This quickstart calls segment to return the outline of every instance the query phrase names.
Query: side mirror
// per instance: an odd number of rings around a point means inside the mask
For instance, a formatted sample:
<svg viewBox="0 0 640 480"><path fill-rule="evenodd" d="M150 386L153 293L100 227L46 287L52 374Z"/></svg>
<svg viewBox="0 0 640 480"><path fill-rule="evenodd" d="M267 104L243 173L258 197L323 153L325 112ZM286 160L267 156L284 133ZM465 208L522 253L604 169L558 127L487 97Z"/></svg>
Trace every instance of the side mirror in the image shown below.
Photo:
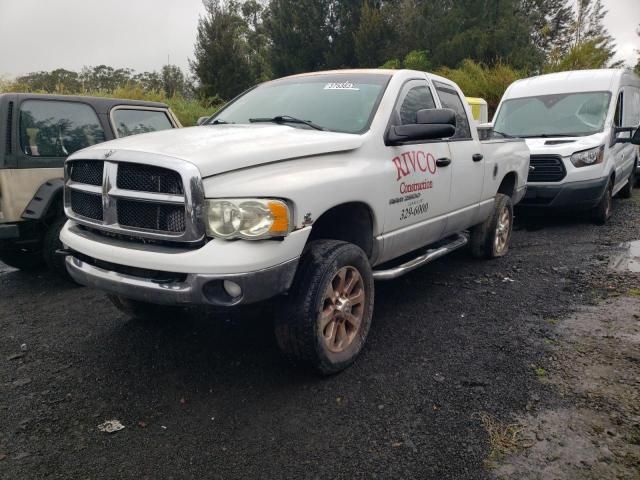
<svg viewBox="0 0 640 480"><path fill-rule="evenodd" d="M202 116L204 117L201 117L197 120L197 124L198 126L203 124L211 117L206 116Z"/></svg>
<svg viewBox="0 0 640 480"><path fill-rule="evenodd" d="M493 129L494 127L492 123L484 123L477 126L478 135L480 140L488 140L492 138L493 136Z"/></svg>
<svg viewBox="0 0 640 480"><path fill-rule="evenodd" d="M631 143L634 145L640 145L640 127L638 127L635 132L630 142Z"/></svg>
<svg viewBox="0 0 640 480"><path fill-rule="evenodd" d="M391 126L387 135L386 144L391 145L408 141L431 140L450 138L455 134L456 128L456 120L455 111L448 109L424 109L418 111L416 115L416 123L414 124Z"/></svg>

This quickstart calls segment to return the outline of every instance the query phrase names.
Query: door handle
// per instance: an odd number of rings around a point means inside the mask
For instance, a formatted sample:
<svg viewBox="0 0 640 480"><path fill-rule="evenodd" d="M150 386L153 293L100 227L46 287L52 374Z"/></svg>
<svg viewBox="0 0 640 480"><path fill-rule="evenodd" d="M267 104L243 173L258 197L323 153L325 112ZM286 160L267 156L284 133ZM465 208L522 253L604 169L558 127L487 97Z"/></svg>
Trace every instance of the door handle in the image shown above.
<svg viewBox="0 0 640 480"><path fill-rule="evenodd" d="M474 162L479 162L483 160L484 158L485 157L481 154L474 154L472 158Z"/></svg>
<svg viewBox="0 0 640 480"><path fill-rule="evenodd" d="M448 158L444 157L444 158L437 159L436 162L437 167L445 167L449 166L452 162L450 158Z"/></svg>

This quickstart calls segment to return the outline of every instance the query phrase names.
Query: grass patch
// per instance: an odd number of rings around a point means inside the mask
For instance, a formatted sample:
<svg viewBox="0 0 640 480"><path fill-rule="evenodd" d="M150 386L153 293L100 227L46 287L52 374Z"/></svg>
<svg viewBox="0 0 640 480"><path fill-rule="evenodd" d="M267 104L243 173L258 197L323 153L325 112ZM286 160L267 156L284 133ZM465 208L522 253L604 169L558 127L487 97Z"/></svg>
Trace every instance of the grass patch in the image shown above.
<svg viewBox="0 0 640 480"><path fill-rule="evenodd" d="M506 424L501 422L485 412L479 414L480 420L489 437L490 451L489 456L486 461L490 467L496 461L507 455L513 454L525 448L529 448L533 445L532 441L525 438L523 434L525 430L523 426L517 423Z"/></svg>
<svg viewBox="0 0 640 480"><path fill-rule="evenodd" d="M640 298L640 289L636 288L628 290L628 294L629 296L637 298Z"/></svg>

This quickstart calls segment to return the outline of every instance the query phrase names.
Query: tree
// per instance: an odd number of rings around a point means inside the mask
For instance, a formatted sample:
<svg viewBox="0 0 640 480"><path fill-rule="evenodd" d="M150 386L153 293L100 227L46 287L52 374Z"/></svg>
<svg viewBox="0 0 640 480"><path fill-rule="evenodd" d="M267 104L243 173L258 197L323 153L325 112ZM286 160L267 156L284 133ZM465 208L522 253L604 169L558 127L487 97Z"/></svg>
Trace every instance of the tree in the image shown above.
<svg viewBox="0 0 640 480"><path fill-rule="evenodd" d="M166 96L170 98L178 94L183 95L185 88L185 78L183 73L179 67L175 65L164 65L161 72L162 87Z"/></svg>
<svg viewBox="0 0 640 480"><path fill-rule="evenodd" d="M201 95L208 97L219 96L226 99L232 98L253 84L254 80L251 69L247 39L247 25L239 10L239 4L233 0L203 0L206 12L198 21L197 35L194 55L195 59L190 62L191 69L199 81L199 88Z"/></svg>
<svg viewBox="0 0 640 480"><path fill-rule="evenodd" d="M375 67L381 64L384 60L383 56L386 45L387 31L380 8L365 1L362 8L359 25L353 35L353 43L355 47L355 56L359 67Z"/></svg>
<svg viewBox="0 0 640 480"><path fill-rule="evenodd" d="M544 72L548 73L575 70L596 69L607 68L610 58L609 53L599 45L598 40L587 40L571 48L565 56L551 59L545 67Z"/></svg>
<svg viewBox="0 0 640 480"><path fill-rule="evenodd" d="M326 61L327 53L330 49L330 42L327 23L329 16L330 0L271 0L264 18L265 27L272 44L270 62L274 75L281 76L308 71L314 71L326 68Z"/></svg>
<svg viewBox="0 0 640 480"><path fill-rule="evenodd" d="M573 46L572 50L579 51L575 49L585 43L590 45L583 50L590 51L593 56L602 57L607 57L604 66L620 66L620 62L609 64L617 52L614 40L604 25L604 20L608 12L604 7L602 0L578 0L572 29L573 39Z"/></svg>
<svg viewBox="0 0 640 480"><path fill-rule="evenodd" d="M636 74L640 75L640 49L636 51L639 55L639 57L636 65L634 70ZM637 30L637 33L640 38L640 25Z"/></svg>

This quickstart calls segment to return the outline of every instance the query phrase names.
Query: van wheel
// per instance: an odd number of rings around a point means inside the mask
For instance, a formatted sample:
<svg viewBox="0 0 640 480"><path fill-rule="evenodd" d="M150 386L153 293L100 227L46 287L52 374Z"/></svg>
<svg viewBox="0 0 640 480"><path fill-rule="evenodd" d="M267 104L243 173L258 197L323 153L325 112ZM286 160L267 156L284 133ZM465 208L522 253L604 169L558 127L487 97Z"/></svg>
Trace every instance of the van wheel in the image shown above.
<svg viewBox="0 0 640 480"><path fill-rule="evenodd" d="M477 225L471 229L471 239L470 239L472 255L476 258L485 259L492 259L502 257L508 253L513 229L513 223L514 217L512 200L509 196L502 194L497 194L495 200L493 213L484 223Z"/></svg>
<svg viewBox="0 0 640 480"><path fill-rule="evenodd" d="M130 317L145 320L165 320L179 318L178 316L186 312L186 308L177 306L171 306L154 304L126 298L116 295L106 295L114 306L122 313Z"/></svg>
<svg viewBox="0 0 640 480"><path fill-rule="evenodd" d="M15 247L8 248L3 248L0 252L0 261L11 267L21 270L28 271L36 270L42 267L43 261L41 253L37 251L22 249Z"/></svg>
<svg viewBox="0 0 640 480"><path fill-rule="evenodd" d="M602 198L596 207L595 206L591 213L592 221L597 225L605 225L611 216L613 199L612 198L613 186L613 182L610 180Z"/></svg>
<svg viewBox="0 0 640 480"><path fill-rule="evenodd" d="M629 176L627 184L620 190L619 194L620 198L627 199L631 198L633 194L633 190L635 186L636 182L636 171L637 165L634 164L633 168Z"/></svg>
<svg viewBox="0 0 640 480"><path fill-rule="evenodd" d="M66 217L57 217L45 233L43 241L43 250L42 255L45 262L50 269L60 277L70 282L74 282L72 278L67 271L65 257L55 253L64 247L60 239L60 233L66 221Z"/></svg>
<svg viewBox="0 0 640 480"><path fill-rule="evenodd" d="M310 243L303 253L289 297L284 299L282 308L276 313L275 334L279 347L286 355L311 367L321 374L328 375L342 371L353 363L362 349L371 324L374 301L374 284L372 270L366 254L358 247L352 244L333 240L318 240Z"/></svg>

